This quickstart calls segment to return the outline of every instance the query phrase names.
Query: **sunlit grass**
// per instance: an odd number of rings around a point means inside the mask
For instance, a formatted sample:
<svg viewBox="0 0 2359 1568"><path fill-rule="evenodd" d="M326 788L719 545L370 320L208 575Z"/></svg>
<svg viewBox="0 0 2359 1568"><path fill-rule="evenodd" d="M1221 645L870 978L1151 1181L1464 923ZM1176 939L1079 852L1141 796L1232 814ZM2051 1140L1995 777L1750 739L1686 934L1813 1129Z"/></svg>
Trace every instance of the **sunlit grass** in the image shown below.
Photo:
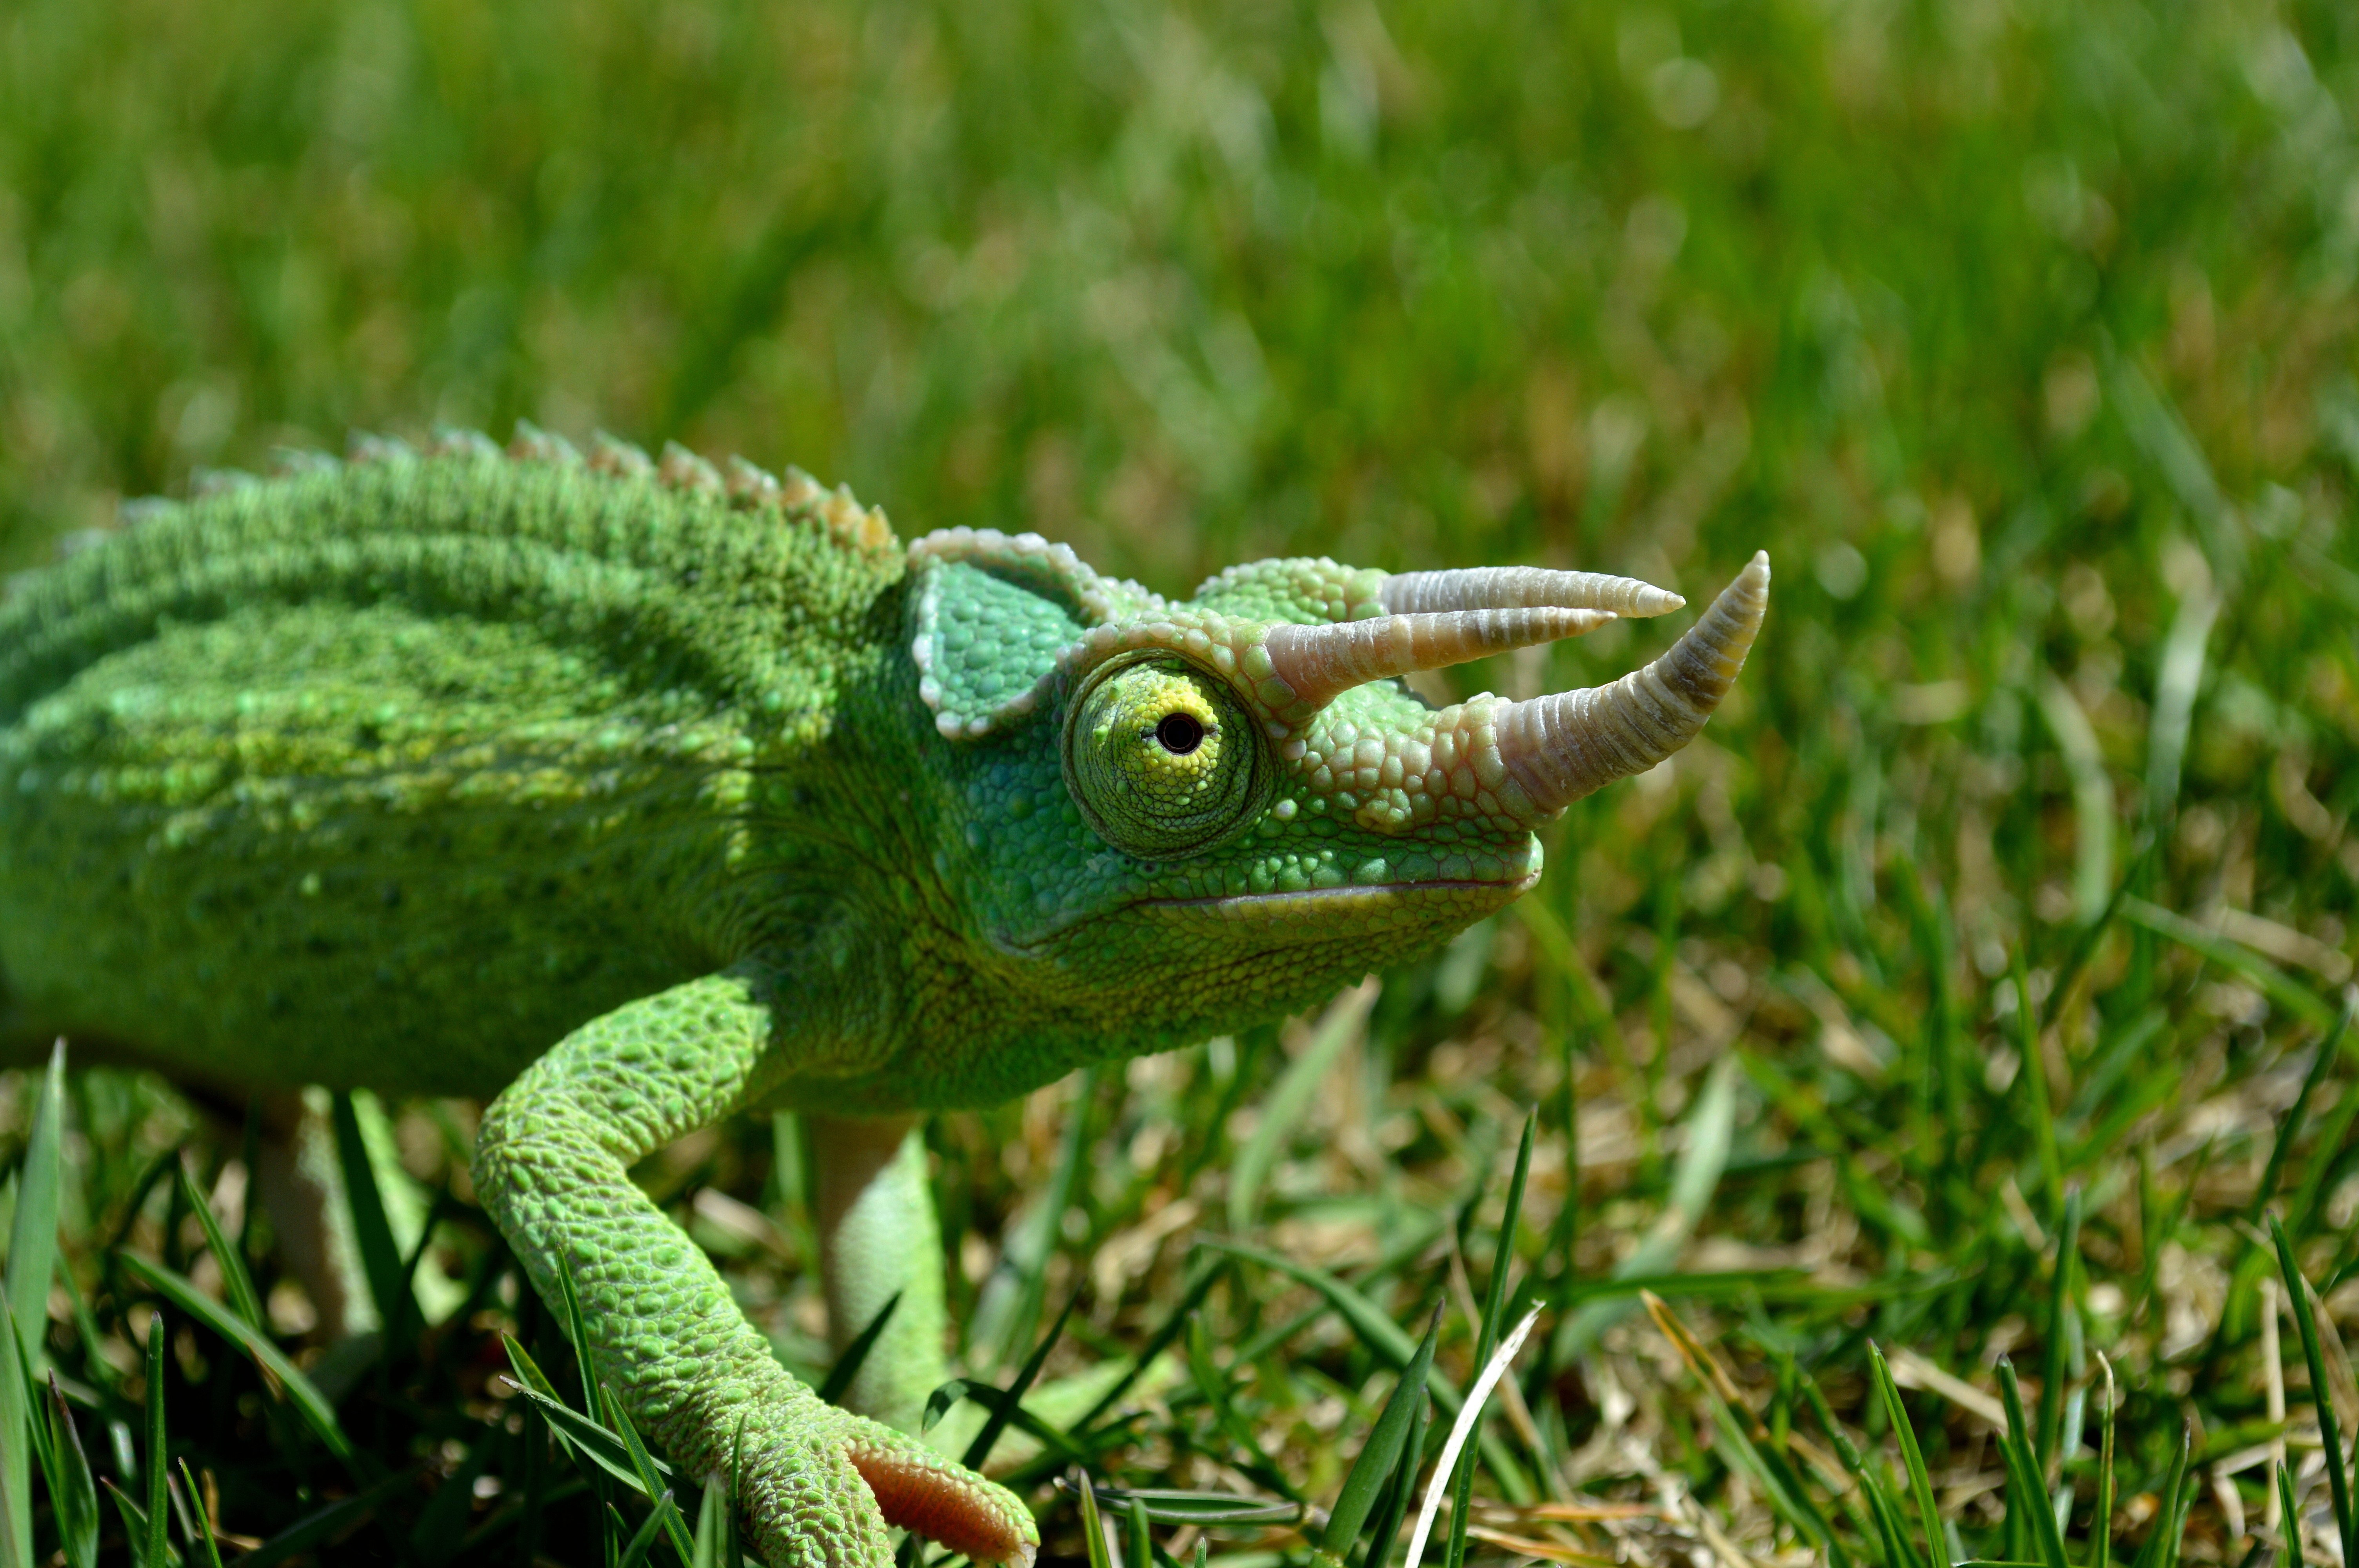
<svg viewBox="0 0 2359 1568"><path fill-rule="evenodd" d="M1327 1015L1077 1079L930 1131L966 1383L944 1422L1036 1498L1056 1555L1399 1556L1488 1341L1545 1307L1478 1427L1427 1552L1587 1562L2174 1567L2285 1551L2288 1498L2310 1563L2349 1552L2350 1509L2325 1454L2359 1420L2345 1349L2359 1314L2359 1040L2328 1048L2359 946L2359 557L2348 522L2359 459L2359 22L2332 5L2162 5L1162 7L99 7L32 0L0 19L0 566L25 568L132 496L347 432L516 418L799 464L886 504L906 535L948 524L1037 528L1165 591L1243 557L1306 552L1390 568L1526 561L1638 572L1698 600L1766 545L1778 572L1770 623L1730 707L1677 763L1579 805L1549 839L1549 875L1518 907ZM251 1187L247 1146L150 1080L92 1070L62 1080L55 1274L12 1241L9 1306L35 1333L0 1420L80 1443L9 1445L43 1556L87 1530L114 1563L158 1513L147 1411L166 1413L170 1537L350 1562L590 1562L718 1543L726 1512L646 1474L471 1201L467 1106L391 1107L432 1226L365 1234L373 1290L410 1314L374 1364L322 1358ZM795 1130L745 1123L683 1141L641 1170L799 1372L829 1375ZM1550 653L1450 672L1449 689L1524 692L1619 673L1676 631L1614 628ZM38 1196L38 1074L0 1078L0 1219ZM1437 1306L1424 1407L1382 1422ZM1022 1411L998 1398L1047 1346ZM1085 1542L1076 1473L1108 1529Z"/></svg>

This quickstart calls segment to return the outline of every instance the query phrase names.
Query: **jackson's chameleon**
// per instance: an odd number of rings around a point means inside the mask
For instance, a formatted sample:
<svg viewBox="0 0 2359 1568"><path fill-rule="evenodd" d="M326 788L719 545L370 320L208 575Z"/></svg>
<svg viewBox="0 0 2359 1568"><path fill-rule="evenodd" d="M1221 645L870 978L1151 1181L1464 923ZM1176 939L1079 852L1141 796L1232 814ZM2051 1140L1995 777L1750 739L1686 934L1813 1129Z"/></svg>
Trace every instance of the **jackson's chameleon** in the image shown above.
<svg viewBox="0 0 2359 1568"><path fill-rule="evenodd" d="M940 1456L907 1429L943 1368L940 1260L914 1118L1019 1097L1083 1064L1182 1045L1311 1004L1374 968L1430 950L1532 885L1541 871L1534 828L1600 784L1650 766L1694 736L1735 676L1767 608L1768 566L1758 556L1669 654L1604 688L1430 708L1399 677L1683 602L1636 580L1517 568L1393 574L1297 558L1232 567L1180 601L1104 577L1039 536L953 528L908 544L843 490L600 439L589 456L527 427L510 448L448 432L424 450L364 438L347 462L297 455L271 480L204 475L187 503L140 503L124 531L17 583L0 614L0 1030L22 1052L49 1031L223 1088L309 1084L485 1098L474 1183L546 1301L572 1271L600 1368L645 1433L694 1475L723 1474L742 1419L749 1535L769 1564L881 1565L895 1524L986 1561L1028 1562L1038 1533L1016 1498ZM630 1181L628 1166L666 1141L746 1108L795 1108L816 1128L825 1281L839 1343L903 1292L846 1411L823 1404L779 1367L701 1252Z"/></svg>

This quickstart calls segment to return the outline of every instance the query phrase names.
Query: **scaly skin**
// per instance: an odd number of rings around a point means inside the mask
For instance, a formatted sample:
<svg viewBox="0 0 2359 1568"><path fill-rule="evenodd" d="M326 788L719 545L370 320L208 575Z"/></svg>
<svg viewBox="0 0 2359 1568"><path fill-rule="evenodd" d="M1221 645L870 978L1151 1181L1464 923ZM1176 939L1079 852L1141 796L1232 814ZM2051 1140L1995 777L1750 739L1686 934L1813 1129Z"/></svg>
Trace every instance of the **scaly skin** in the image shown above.
<svg viewBox="0 0 2359 1568"><path fill-rule="evenodd" d="M1106 579L1040 540L953 531L904 548L878 514L810 482L603 444L591 460L532 431L507 453L462 436L422 456L383 443L146 513L128 532L20 583L0 614L0 1013L19 1046L50 1031L223 1087L308 1084L490 1098L476 1152L476 1186L547 1300L572 1271L601 1374L655 1442L695 1474L723 1474L743 1422L747 1527L769 1564L882 1565L895 1523L985 1560L1028 1561L1038 1534L1018 1500L880 1422L823 1405L780 1369L701 1253L627 1179L633 1160L741 1108L792 1108L812 1114L839 1345L898 1289L904 1301L853 1402L905 1426L941 1373L940 1252L909 1118L1019 1096L1082 1065L1185 1044L1311 1004L1372 969L1431 949L1538 877L1536 784L1506 760L1506 706L1486 698L1436 713L1390 679L1315 701L1281 676L1268 633L1381 616L1384 574L1302 560L1233 568L1181 604ZM1750 627L1712 674L1725 687Z"/></svg>

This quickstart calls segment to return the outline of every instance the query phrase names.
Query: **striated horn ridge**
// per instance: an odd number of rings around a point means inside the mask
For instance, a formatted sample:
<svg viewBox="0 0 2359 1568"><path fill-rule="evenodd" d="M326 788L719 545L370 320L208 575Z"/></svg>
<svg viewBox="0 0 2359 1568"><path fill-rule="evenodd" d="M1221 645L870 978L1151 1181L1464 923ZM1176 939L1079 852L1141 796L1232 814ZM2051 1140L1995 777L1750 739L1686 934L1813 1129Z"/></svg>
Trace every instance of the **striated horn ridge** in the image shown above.
<svg viewBox="0 0 2359 1568"><path fill-rule="evenodd" d="M1379 588L1380 601L1395 615L1472 610L1554 607L1605 611L1621 617L1653 617L1682 607L1683 597L1636 579L1595 573L1514 567L1408 572L1386 577Z"/></svg>
<svg viewBox="0 0 2359 1568"><path fill-rule="evenodd" d="M1582 634L1615 618L1611 612L1587 608L1539 607L1403 614L1320 625L1279 624L1269 629L1264 645L1275 674L1293 692L1297 705L1323 706L1343 692L1373 681L1453 665L1499 652Z"/></svg>
<svg viewBox="0 0 2359 1568"><path fill-rule="evenodd" d="M1609 685L1504 704L1493 719L1501 762L1542 816L1549 816L1609 783L1650 768L1693 740L1730 688L1767 614L1770 573L1768 557L1762 551L1677 643L1658 659Z"/></svg>

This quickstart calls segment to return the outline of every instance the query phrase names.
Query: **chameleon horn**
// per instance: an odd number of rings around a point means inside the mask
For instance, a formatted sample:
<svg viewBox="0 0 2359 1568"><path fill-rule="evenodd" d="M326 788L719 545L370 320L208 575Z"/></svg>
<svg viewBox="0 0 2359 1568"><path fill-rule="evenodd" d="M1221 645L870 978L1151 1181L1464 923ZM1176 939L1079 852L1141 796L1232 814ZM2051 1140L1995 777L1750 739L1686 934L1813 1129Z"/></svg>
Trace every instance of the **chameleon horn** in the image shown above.
<svg viewBox="0 0 2359 1568"><path fill-rule="evenodd" d="M1544 816L1615 780L1640 773L1683 747L1698 733L1730 688L1767 613L1770 573L1768 557L1761 551L1670 650L1650 664L1609 685L1504 704L1493 719L1501 762Z"/></svg>
<svg viewBox="0 0 2359 1568"><path fill-rule="evenodd" d="M1471 610L1551 607L1602 610L1622 617L1650 617L1682 607L1683 597L1636 579L1594 573L1551 570L1522 566L1401 573L1386 578L1378 590L1381 603L1396 614Z"/></svg>
<svg viewBox="0 0 2359 1568"><path fill-rule="evenodd" d="M1277 676L1294 692L1297 701L1321 708L1346 690L1377 680L1461 663L1498 652L1582 634L1615 618L1610 611L1585 608L1541 607L1391 615L1349 622L1306 626L1284 623L1270 628L1263 643Z"/></svg>

